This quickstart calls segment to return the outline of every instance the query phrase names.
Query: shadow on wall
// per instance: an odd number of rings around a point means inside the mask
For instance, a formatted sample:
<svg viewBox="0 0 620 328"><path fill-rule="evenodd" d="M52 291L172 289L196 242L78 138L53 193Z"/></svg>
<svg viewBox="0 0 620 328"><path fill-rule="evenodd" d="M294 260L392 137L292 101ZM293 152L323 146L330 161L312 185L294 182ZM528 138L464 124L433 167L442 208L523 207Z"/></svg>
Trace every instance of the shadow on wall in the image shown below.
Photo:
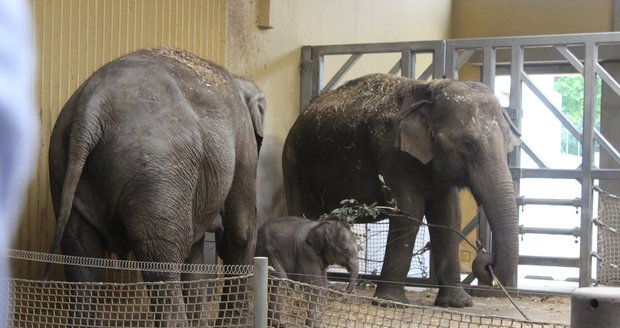
<svg viewBox="0 0 620 328"><path fill-rule="evenodd" d="M284 193L281 160L281 156L284 142L280 137L273 135L266 135L263 141L259 157L257 173L257 227L267 220L284 216L287 214Z"/></svg>

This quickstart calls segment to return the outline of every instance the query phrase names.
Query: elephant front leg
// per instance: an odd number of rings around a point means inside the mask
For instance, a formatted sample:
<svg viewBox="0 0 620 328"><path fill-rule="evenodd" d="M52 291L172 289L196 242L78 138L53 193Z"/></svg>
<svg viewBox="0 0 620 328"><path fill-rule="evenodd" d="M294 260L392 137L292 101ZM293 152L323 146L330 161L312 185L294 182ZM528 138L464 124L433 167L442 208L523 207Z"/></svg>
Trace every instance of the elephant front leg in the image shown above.
<svg viewBox="0 0 620 328"><path fill-rule="evenodd" d="M471 297L462 287L460 280L459 245L461 239L459 235L450 229L429 227L432 249L431 253L434 267L434 275L440 287L435 302L435 306L454 307L469 307L474 305ZM453 188L430 206L427 218L430 223L447 227L457 230L460 228L460 218L461 214L459 197L457 188Z"/></svg>
<svg viewBox="0 0 620 328"><path fill-rule="evenodd" d="M395 216L390 218L389 223L389 229L383 267L381 273L381 280L377 283L377 287L374 296L378 298L393 301L404 303L408 303L404 289L404 281L409 271L410 267L415 239L419 226L415 221L407 218Z"/></svg>
<svg viewBox="0 0 620 328"><path fill-rule="evenodd" d="M188 327L188 321L185 311L185 307L181 290L181 285L178 283L169 281L164 283L157 283L149 285L149 289L151 306L151 312L155 314L155 327Z"/></svg>

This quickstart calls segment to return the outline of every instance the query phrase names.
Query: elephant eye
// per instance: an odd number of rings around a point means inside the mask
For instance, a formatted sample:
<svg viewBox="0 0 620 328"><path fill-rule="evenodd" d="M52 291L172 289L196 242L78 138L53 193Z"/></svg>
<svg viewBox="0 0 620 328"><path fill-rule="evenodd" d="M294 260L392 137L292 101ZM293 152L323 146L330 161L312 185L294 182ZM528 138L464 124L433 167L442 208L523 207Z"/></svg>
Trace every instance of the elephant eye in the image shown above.
<svg viewBox="0 0 620 328"><path fill-rule="evenodd" d="M475 155L479 154L481 150L480 147L479 142L477 142L471 138L469 137L465 137L462 142L462 144L461 151L462 151L467 154L471 155Z"/></svg>

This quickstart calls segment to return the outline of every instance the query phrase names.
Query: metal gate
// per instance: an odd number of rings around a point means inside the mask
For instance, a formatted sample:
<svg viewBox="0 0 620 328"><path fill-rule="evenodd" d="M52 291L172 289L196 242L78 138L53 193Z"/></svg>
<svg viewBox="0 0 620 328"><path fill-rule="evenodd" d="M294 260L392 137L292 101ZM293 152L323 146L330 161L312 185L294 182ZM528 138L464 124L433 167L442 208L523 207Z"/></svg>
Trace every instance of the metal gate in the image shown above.
<svg viewBox="0 0 620 328"><path fill-rule="evenodd" d="M494 90L496 78L501 75L510 77L509 106L517 127L521 127L523 112L523 94L525 90L534 94L542 103L544 108L574 137L581 143L581 164L573 168L559 168L546 164L541 155L535 152L532 141L522 143L521 150L510 154L509 163L518 195L520 195L520 185L524 179L566 179L580 182L580 196L573 199L541 198L519 196L517 202L519 206L532 205L555 205L561 207L574 207L580 210L580 226L573 229L558 229L549 224L547 228L521 226L521 234L569 235L579 239L579 258L527 256L520 255L519 265L579 267L579 287L592 285L593 225L595 203L593 190L596 180L606 180L609 184L620 183L620 154L616 149L595 126L597 109L597 79L616 95L620 97L620 85L614 76L605 68L606 64L620 60L620 33L597 33L587 34L561 35L408 42L318 46L305 46L302 50L300 109L304 109L312 99L324 92L333 89L344 79L351 79L346 75L362 57L373 54L392 54L394 62L388 72L416 79L443 78L459 79L459 74L466 67L478 73L477 78ZM583 126L575 126L535 82L531 76L543 73L569 73L583 75ZM326 83L325 59L340 55L340 61L344 61ZM480 238L488 249L492 248L488 227L482 214L478 223ZM595 153L595 148L600 149L600 154L609 158L615 168L600 168ZM535 163L535 168L522 167L522 153ZM430 62L426 69L417 69L420 65L417 59L423 56ZM464 282L471 282L472 277L467 277Z"/></svg>

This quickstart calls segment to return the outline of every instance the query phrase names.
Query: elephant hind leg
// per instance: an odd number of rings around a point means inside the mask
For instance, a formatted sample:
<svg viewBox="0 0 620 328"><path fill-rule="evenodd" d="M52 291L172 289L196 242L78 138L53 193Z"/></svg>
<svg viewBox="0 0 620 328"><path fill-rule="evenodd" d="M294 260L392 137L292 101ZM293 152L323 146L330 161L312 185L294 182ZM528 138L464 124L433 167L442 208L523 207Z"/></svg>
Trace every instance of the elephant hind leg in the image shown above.
<svg viewBox="0 0 620 328"><path fill-rule="evenodd" d="M207 302L207 295L211 294L213 287L210 282L198 281L196 280L206 279L206 274L196 273L183 273L181 278L184 283L183 286L183 294L185 303L185 307L190 326L200 327L204 327L208 326L207 321L207 312L205 311L208 307ZM189 257L185 263L188 264L202 264L204 261L204 236L192 246Z"/></svg>
<svg viewBox="0 0 620 328"><path fill-rule="evenodd" d="M62 253L66 255L82 257L104 258L104 246L100 235L96 230L77 210L73 210L71 214L61 242ZM98 268L74 265L68 265L64 267L67 280L79 282L95 282L101 280L102 273L102 269Z"/></svg>
<svg viewBox="0 0 620 328"><path fill-rule="evenodd" d="M63 254L68 255L82 257L91 257L102 258L105 254L100 236L93 226L88 223L82 216L79 211L74 210L71 214L61 244ZM70 292L71 307L70 312L70 324L77 326L98 326L96 310L97 308L97 296L88 287L88 285L77 285L76 288L72 288ZM64 268L66 277L68 281L84 282L96 282L101 280L102 273L102 269L93 267L74 265L66 265Z"/></svg>
<svg viewBox="0 0 620 328"><path fill-rule="evenodd" d="M190 235L192 221L190 215L181 210L174 214L169 211L164 211L149 203L149 205L142 205L140 215L135 215L136 211L129 211L126 207L120 215L128 235L133 253L138 261L173 263L183 263L189 254L191 240ZM162 283L149 284L151 310L155 315L155 319L158 327L186 327L188 324L182 290L181 276L180 272L142 271L144 282L166 282ZM134 202L136 208L140 203Z"/></svg>

